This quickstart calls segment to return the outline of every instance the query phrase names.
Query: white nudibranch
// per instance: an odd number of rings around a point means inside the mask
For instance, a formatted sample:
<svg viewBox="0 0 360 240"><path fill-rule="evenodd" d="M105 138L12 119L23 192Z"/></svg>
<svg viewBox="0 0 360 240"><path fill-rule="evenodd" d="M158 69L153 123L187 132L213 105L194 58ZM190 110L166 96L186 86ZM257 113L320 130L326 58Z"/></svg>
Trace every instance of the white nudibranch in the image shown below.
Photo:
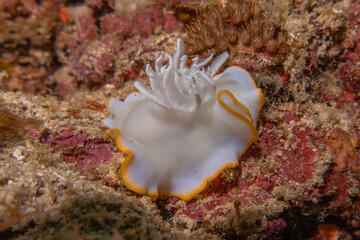
<svg viewBox="0 0 360 240"><path fill-rule="evenodd" d="M184 200L189 200L206 187L207 183L215 178L226 168L238 166L238 157L244 153L250 145L259 139L256 127L256 121L264 101L264 96L247 71L238 67L229 67L222 74L214 76L221 66L227 60L229 54L225 52L216 58L209 67L205 67L212 60L212 55L200 62L198 57L194 58L190 67L186 65L188 56L184 54L183 40L177 39L177 49L173 56L166 54L169 61L168 65L162 65L166 55L162 52L155 62L155 72L148 64L145 71L150 78L151 90L138 81L134 85L140 93L134 93L130 95L123 101L113 99L109 105L109 111L113 116L104 120L105 125L110 128L106 133L114 138L118 147L126 156L120 170L124 184L131 190L141 194L146 194L155 198L159 195L170 196L176 196Z"/></svg>

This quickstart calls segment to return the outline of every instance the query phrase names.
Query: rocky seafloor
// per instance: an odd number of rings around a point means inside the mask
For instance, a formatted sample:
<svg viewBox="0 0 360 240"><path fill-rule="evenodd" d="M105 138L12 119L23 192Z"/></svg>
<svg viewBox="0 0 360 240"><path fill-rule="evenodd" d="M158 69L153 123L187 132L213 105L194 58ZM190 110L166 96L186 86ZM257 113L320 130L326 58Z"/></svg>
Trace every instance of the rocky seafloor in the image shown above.
<svg viewBox="0 0 360 240"><path fill-rule="evenodd" d="M0 239L360 239L360 39L360 2L350 0L336 1L225 0L221 1L143 0L7 0L0 3ZM175 197L152 200L146 196L136 194L125 187L120 177L120 166L124 158L112 140L104 133L105 127L102 120L110 115L105 108L111 98L125 99L128 94L135 91L134 80L149 84L145 71L146 63L153 63L163 50L173 54L178 37L184 38L186 53L191 57L198 55L202 58L228 50L231 55L220 71L229 66L236 65L248 70L267 98L258 121L259 138L240 159L238 167L225 170L191 201L186 202Z"/></svg>

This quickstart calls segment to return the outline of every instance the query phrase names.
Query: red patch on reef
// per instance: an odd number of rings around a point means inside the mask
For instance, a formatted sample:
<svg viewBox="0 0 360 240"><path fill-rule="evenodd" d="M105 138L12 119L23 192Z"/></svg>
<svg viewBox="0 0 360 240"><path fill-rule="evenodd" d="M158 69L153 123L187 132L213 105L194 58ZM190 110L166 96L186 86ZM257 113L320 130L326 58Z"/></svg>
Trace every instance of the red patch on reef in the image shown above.
<svg viewBox="0 0 360 240"><path fill-rule="evenodd" d="M341 78L344 87L344 91L341 98L339 99L338 106L336 107L342 106L343 103L348 100L352 101L360 99L359 98L357 94L360 90L360 71L358 63L346 63L338 70L336 75ZM360 49L359 51L358 55L359 53L360 55Z"/></svg>
<svg viewBox="0 0 360 240"><path fill-rule="evenodd" d="M193 220L204 221L206 216L209 216L209 213L214 216L224 216L229 211L227 210L226 209L225 204L228 200L225 198L218 198L214 199L210 199L207 201L203 202L195 200L193 200L186 204L185 208L182 210L182 214L186 215ZM206 224L205 224L204 228L207 225L210 227L211 224Z"/></svg>
<svg viewBox="0 0 360 240"><path fill-rule="evenodd" d="M42 135L38 132L33 134L33 138L39 140L44 143L49 144L56 149L64 149L63 157L64 155L64 161L68 163L76 163L78 170L90 177L94 174L91 172L101 165L107 163L112 156L113 151L110 143L100 138L89 139L88 134L77 134L72 131L68 129L64 128L57 134L52 133L48 134Z"/></svg>
<svg viewBox="0 0 360 240"><path fill-rule="evenodd" d="M288 85L290 81L290 77L288 75L284 74L280 76L283 82L283 85L286 86Z"/></svg>
<svg viewBox="0 0 360 240"><path fill-rule="evenodd" d="M44 141L44 143L50 144L52 146L71 147L74 147L82 145L84 145L88 136L87 134L76 134L70 130L68 129L64 129L60 131L58 135L51 135L45 136Z"/></svg>
<svg viewBox="0 0 360 240"><path fill-rule="evenodd" d="M103 74L108 71L111 71L113 68L114 61L114 57L111 55L107 54L103 54L97 61L96 69L99 73Z"/></svg>
<svg viewBox="0 0 360 240"><path fill-rule="evenodd" d="M155 27L164 25L163 24L163 8L160 6L154 6L153 8L149 9L144 13L139 13L135 15L132 19L132 27L139 33L141 37L147 37L152 34L155 28Z"/></svg>
<svg viewBox="0 0 360 240"><path fill-rule="evenodd" d="M152 34L156 26L163 26L164 20L163 10L161 6L157 6L147 10L143 13L138 13L131 18L131 20L127 20L123 17L118 17L113 15L109 15L105 17L101 20L101 30L102 34L107 34L115 32L121 32L122 36L129 37L137 32L143 37L145 38ZM166 14L166 30L170 32L174 30L177 27L174 21Z"/></svg>
<svg viewBox="0 0 360 240"><path fill-rule="evenodd" d="M72 79L68 79L68 78L66 79L62 79L57 85L55 89L57 93L60 97L62 99L63 99L67 96L74 92L77 88L76 81L75 83Z"/></svg>
<svg viewBox="0 0 360 240"><path fill-rule="evenodd" d="M186 205L186 207L183 211L183 213L192 219L197 220L204 220L204 218L206 215L206 214L201 206L200 207L196 201L192 201Z"/></svg>
<svg viewBox="0 0 360 240"><path fill-rule="evenodd" d="M101 20L101 33L104 34L113 33L119 31L121 31L122 35L127 36L129 36L130 35L132 31L132 27L131 23L127 21L123 18L117 17L112 15L108 15Z"/></svg>
<svg viewBox="0 0 360 240"><path fill-rule="evenodd" d="M96 138L91 140L86 140L83 146L72 151L64 154L64 161L68 163L77 163L77 169L84 173L90 174L91 170L98 168L100 164L104 164L108 162L108 161L112 156L111 145L100 138Z"/></svg>
<svg viewBox="0 0 360 240"><path fill-rule="evenodd" d="M103 0L87 0L87 4L90 6L95 7L100 9L104 4Z"/></svg>
<svg viewBox="0 0 360 240"><path fill-rule="evenodd" d="M259 144L267 156L273 156L275 160L282 170L281 173L277 174L278 181L283 182L290 180L301 183L305 183L307 180L312 178L312 169L311 164L314 160L316 156L316 152L312 150L314 144L312 140L312 129L299 124L291 128L293 136L289 140L287 136L280 136L272 130L273 128L272 124L266 123L264 126L264 130L259 139ZM285 115L284 120L297 119L297 116ZM288 147L285 147L283 143L286 140Z"/></svg>
<svg viewBox="0 0 360 240"><path fill-rule="evenodd" d="M292 114L288 111L286 115L283 117L283 121L288 124L292 121L298 122L300 119L301 118L297 115L296 114Z"/></svg>
<svg viewBox="0 0 360 240"><path fill-rule="evenodd" d="M180 28L180 23L172 13L166 12L164 14L164 30L166 33L170 33Z"/></svg>
<svg viewBox="0 0 360 240"><path fill-rule="evenodd" d="M89 16L80 16L78 19L78 34L80 39L96 39L98 38L98 34L94 25L96 21L94 17L91 15L87 15Z"/></svg>
<svg viewBox="0 0 360 240"><path fill-rule="evenodd" d="M276 234L282 230L287 226L286 222L282 219L275 219L268 222L268 229L265 233L265 236L276 236Z"/></svg>

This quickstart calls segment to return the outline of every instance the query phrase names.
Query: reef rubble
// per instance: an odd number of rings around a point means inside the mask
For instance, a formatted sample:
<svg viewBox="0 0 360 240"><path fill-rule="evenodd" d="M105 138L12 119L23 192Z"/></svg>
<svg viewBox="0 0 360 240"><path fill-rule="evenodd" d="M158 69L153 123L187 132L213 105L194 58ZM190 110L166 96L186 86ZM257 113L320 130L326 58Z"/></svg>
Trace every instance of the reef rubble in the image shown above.
<svg viewBox="0 0 360 240"><path fill-rule="evenodd" d="M296 1L246 0L203 1L179 0L135 0L48 0L44 1L24 0L0 1L0 169L0 239L290 239L354 239L360 238L360 31L360 1L343 0L339 1L317 0ZM249 71L265 96L266 102L258 120L259 140L240 158L238 167L225 170L191 201L187 202L175 197L152 200L148 197L129 191L122 182L119 168L125 158L106 134L102 119L109 117L106 107L111 98L123 99L136 90L133 85L136 80L149 85L145 72L145 64L154 62L161 52L174 52L178 37L183 38L190 58L198 55L202 58L227 50L230 56L220 71L231 65L237 65Z"/></svg>

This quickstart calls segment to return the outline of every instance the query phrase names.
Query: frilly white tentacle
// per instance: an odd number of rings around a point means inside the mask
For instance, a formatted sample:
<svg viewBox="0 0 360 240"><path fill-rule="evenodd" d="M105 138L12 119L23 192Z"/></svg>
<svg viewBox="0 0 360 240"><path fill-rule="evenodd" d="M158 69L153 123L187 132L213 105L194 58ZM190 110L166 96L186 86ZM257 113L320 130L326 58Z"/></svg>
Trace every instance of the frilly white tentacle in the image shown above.
<svg viewBox="0 0 360 240"><path fill-rule="evenodd" d="M198 57L194 58L190 68L186 66L188 56L184 54L184 45L182 39L178 38L177 41L177 49L173 56L166 54L167 58L169 59L169 63L167 66L162 64L165 58L165 54L162 52L155 62L155 72L148 63L146 67L146 72L150 79L151 89L148 88L140 82L135 82L135 86L139 92L157 104L167 108L182 112L193 112L199 108L213 97L216 91L216 87L213 79L212 78L229 56L228 52L224 52L214 60L210 66L205 69L205 66L212 60L213 56L212 54L207 58L200 62Z"/></svg>

